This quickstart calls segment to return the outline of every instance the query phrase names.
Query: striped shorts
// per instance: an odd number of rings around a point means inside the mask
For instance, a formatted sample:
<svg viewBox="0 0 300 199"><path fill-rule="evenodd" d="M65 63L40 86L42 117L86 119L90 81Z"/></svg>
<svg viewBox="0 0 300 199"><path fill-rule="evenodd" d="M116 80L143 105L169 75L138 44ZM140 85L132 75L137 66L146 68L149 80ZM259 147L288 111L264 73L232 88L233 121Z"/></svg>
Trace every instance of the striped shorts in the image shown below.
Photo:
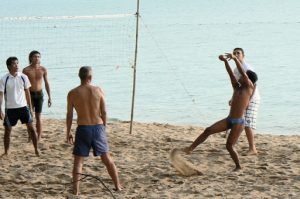
<svg viewBox="0 0 300 199"><path fill-rule="evenodd" d="M245 115L245 127L249 127L253 129L256 129L256 123L258 111L259 106L260 102L259 100L254 100L250 102L248 107L247 108Z"/></svg>

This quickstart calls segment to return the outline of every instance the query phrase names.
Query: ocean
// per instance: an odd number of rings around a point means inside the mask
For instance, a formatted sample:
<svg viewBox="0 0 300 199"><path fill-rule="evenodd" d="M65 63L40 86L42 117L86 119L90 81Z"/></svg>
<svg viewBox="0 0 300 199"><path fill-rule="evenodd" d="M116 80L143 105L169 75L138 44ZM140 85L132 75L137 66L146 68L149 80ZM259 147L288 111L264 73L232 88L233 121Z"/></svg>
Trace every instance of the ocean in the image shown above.
<svg viewBox="0 0 300 199"><path fill-rule="evenodd" d="M230 82L224 66L218 59L218 55L231 51L236 47L242 47L245 51L245 60L254 67L258 75L258 86L261 96L261 102L257 124L257 131L262 133L279 134L300 134L300 81L299 75L300 51L300 1L294 0L213 0L209 1L195 0L186 1L180 0L167 0L161 1L141 0L137 68L137 81L134 120L141 122L154 122L187 125L207 126L227 116L229 109L228 102L232 94ZM5 62L8 56L18 56L21 69L28 64L28 54L33 49L42 52L42 65L48 69L48 76L53 97L53 106L49 109L44 102L44 117L64 119L66 112L66 98L68 91L79 84L78 70L81 65L92 65L94 75L93 84L101 86L105 92L109 118L119 120L130 120L135 33L135 23L136 1L130 0L25 0L1 0L0 13L0 46L1 77L7 72Z"/></svg>

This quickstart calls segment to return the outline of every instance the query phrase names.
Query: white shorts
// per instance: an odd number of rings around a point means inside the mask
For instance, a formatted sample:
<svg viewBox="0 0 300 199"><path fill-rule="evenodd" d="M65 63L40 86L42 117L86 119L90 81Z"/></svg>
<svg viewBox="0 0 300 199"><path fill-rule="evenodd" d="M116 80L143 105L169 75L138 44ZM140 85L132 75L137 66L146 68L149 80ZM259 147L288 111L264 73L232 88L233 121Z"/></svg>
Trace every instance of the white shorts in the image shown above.
<svg viewBox="0 0 300 199"><path fill-rule="evenodd" d="M247 108L245 115L245 127L249 127L253 129L256 129L256 123L258 111L258 109L260 102L259 100L254 100L250 102L248 107Z"/></svg>

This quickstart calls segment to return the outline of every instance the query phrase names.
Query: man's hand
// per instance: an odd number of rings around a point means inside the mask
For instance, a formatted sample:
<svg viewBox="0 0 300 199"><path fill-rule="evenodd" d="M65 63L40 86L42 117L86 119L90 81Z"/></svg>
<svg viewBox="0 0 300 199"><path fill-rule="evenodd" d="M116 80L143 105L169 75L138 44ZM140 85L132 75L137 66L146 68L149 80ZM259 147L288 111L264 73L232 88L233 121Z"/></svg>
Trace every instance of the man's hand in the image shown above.
<svg viewBox="0 0 300 199"><path fill-rule="evenodd" d="M224 55L219 55L219 58L220 60L225 62L226 60L227 62L226 57L225 55Z"/></svg>
<svg viewBox="0 0 300 199"><path fill-rule="evenodd" d="M27 107L29 108L30 115L31 113L32 119L34 117L32 108L31 107Z"/></svg>
<svg viewBox="0 0 300 199"><path fill-rule="evenodd" d="M48 98L48 107L51 107L52 103L52 102L51 98Z"/></svg>
<svg viewBox="0 0 300 199"><path fill-rule="evenodd" d="M4 119L4 115L1 109L0 112L0 119L3 120Z"/></svg>
<svg viewBox="0 0 300 199"><path fill-rule="evenodd" d="M74 142L72 134L71 133L67 135L67 143L72 144L74 144Z"/></svg>
<svg viewBox="0 0 300 199"><path fill-rule="evenodd" d="M225 55L229 62L231 59L236 59L237 58L234 54L230 53L226 53Z"/></svg>

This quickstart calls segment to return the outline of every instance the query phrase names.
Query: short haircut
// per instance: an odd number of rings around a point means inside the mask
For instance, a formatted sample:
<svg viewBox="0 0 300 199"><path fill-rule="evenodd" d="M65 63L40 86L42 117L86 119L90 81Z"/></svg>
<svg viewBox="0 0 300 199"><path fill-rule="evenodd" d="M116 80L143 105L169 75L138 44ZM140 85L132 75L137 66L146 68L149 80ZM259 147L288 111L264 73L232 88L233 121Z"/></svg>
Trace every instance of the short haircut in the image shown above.
<svg viewBox="0 0 300 199"><path fill-rule="evenodd" d="M93 69L89 66L82 66L79 71L79 74L78 74L81 80L86 80L88 77L90 73L89 72Z"/></svg>
<svg viewBox="0 0 300 199"><path fill-rule="evenodd" d="M241 51L244 56L244 50L242 48L238 47L236 47L236 49L235 47L233 51Z"/></svg>
<svg viewBox="0 0 300 199"><path fill-rule="evenodd" d="M39 52L35 50L31 51L28 58L29 60L29 64L33 63L32 62L32 58L35 54L39 54L40 56L40 52Z"/></svg>
<svg viewBox="0 0 300 199"><path fill-rule="evenodd" d="M9 71L10 69L10 67L14 61L18 61L18 58L13 56L14 57L10 57L6 60L6 64Z"/></svg>
<svg viewBox="0 0 300 199"><path fill-rule="evenodd" d="M258 78L256 73L250 70L247 70L246 75L247 73L248 78L250 79L253 84L255 84L257 82Z"/></svg>

